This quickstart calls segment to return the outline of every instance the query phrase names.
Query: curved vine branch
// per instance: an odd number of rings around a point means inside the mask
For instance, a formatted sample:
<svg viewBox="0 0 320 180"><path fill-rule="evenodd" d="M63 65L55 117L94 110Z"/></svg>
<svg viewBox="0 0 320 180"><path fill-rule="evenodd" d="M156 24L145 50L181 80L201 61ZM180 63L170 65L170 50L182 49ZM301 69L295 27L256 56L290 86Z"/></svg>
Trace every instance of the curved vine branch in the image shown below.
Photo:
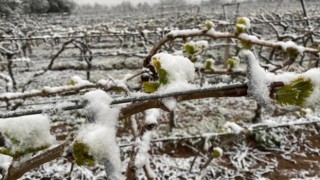
<svg viewBox="0 0 320 180"><path fill-rule="evenodd" d="M40 76L44 74L50 70L51 70L54 62L60 55L65 49L68 44L69 44L76 40L75 39L71 39L63 43L62 47L59 50L50 60L50 62L47 67L47 68L37 73L35 73L29 81L23 85L23 87L22 91L25 91L28 86L33 82L35 81L38 76Z"/></svg>
<svg viewBox="0 0 320 180"><path fill-rule="evenodd" d="M167 43L179 38L183 39L197 37L208 37L214 39L237 39L251 44L269 47L275 49L294 50L299 52L301 48L303 48L305 53L309 53L314 55L318 57L319 50L311 48L305 48L301 46L295 45L297 46L291 46L287 49L284 49L283 42L279 41L270 41L259 39L255 36L249 35L245 33L237 34L238 33L233 33L217 32L213 30L205 30L196 29L192 30L181 30L173 31L169 33L160 40L152 49L144 60L144 66L146 67L148 66L153 55L155 55L161 48L163 46Z"/></svg>
<svg viewBox="0 0 320 180"><path fill-rule="evenodd" d="M70 142L72 141L68 140L63 143L51 149L45 151L39 155L32 158L16 166L12 165L9 167L8 172L5 178L3 179L8 180L15 180L21 177L27 172L47 162L51 161L60 157L63 155L65 148Z"/></svg>

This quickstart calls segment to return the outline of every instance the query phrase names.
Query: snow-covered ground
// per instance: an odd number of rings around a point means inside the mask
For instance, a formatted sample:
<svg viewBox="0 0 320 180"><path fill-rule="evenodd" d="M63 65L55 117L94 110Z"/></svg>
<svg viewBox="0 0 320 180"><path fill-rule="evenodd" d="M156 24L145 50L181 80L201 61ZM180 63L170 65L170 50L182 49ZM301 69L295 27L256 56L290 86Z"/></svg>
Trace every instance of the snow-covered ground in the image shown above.
<svg viewBox="0 0 320 180"><path fill-rule="evenodd" d="M96 99L92 108L103 107L109 111L92 110L99 114L96 124L86 125L89 116L85 110L48 112L48 116L38 115L50 122L51 133L59 140L55 143L48 134L41 133L41 129L50 128L36 122L31 122L38 135L39 146L62 142L71 133L79 133L78 138L83 141L96 140L91 148L95 149L99 157L101 152L113 158L113 162L121 171L114 176L121 178L121 172L124 174L129 163L133 144L137 149L138 158L135 162L137 166L145 166L149 165L157 179L309 179L320 179L318 163L320 159L319 124L319 110L317 102L311 109L289 107L263 108L260 112L257 100L247 97L230 97L226 98L211 98L186 101L178 103L171 99L163 100L163 105L175 113L151 110L146 113L146 123L152 124L158 123L153 131L135 139L131 132L129 119L122 120L118 124L111 120L113 124L109 125L99 120L117 113L116 106L109 107L109 98ZM178 17L174 12L170 17L154 18L149 21L146 15L135 17L137 21L127 22L125 17L107 21L102 17L98 18L93 25L79 17L72 16L64 22L56 23L54 18L43 22L58 31L53 35L59 37L80 29L102 28L105 22L110 31L126 34L129 28L138 29L134 26L161 25L155 29L151 28L142 32L151 42L147 42L138 35L134 41L131 36L89 40L93 55L90 82L95 83L102 79L123 85L124 79L142 71L143 59L159 39L159 34L173 30L175 36L179 25L188 29L202 26L205 20L217 18L208 16L209 11L199 13L199 19L189 19L185 17ZM169 81L181 83L174 87L160 86L157 93L165 93L194 87L184 85L191 81L205 86L234 84L246 82L245 76L225 75L199 75L187 58L178 58L179 66L169 61L177 56L162 53L155 57L162 65L169 75ZM80 77L85 83L87 65L76 48L68 47L61 55L62 59L57 59L52 70L37 78L26 90L45 90L58 90L50 87L65 86L74 81L75 76ZM101 162L92 167L74 165L65 158L58 158L27 173L20 179L106 179L106 165ZM18 89L40 70L47 67L50 58L61 47L61 43L35 41L31 58L17 57L13 67ZM74 103L83 99L84 92L75 95L65 96L37 97L24 100L19 108L25 110L58 107ZM200 40L200 46L205 46L202 57L195 56L203 62L208 58L213 58L214 69L224 69L223 59L224 47L215 48L214 44L222 44L226 41L195 38L191 45L195 45ZM269 39L275 39L273 28L255 21L251 25L253 30ZM184 46L182 41L176 40L174 46L166 48L170 54L180 54ZM140 75L128 82L128 89L132 91L141 87ZM262 81L274 80L277 76L265 76L253 80L255 87L261 85ZM249 65L254 66L254 74L262 75L264 71L252 58ZM13 124L0 122L0 132L12 131ZM0 155L0 168L9 167L11 159ZM308 69L306 61L300 67L298 63L291 65L300 73ZM267 90L268 86L261 86L259 91L253 91L253 97L261 96ZM222 157L209 159L215 155L213 148L221 148L223 152ZM300 31L300 24L295 28L289 30L289 35L299 36L294 31ZM260 18L259 13L267 10L256 10L250 19ZM1 80L0 92L5 93L6 82ZM216 27L227 31L230 27L225 26L225 21ZM126 96L126 93L110 93L115 98ZM143 121L143 112L135 116L138 123ZM9 76L4 64L1 68L1 75ZM6 113L6 103L1 103L0 113ZM147 179L143 171L138 172L140 179ZM273 103L265 93L262 100L268 100L268 104ZM241 61L238 70L244 70L245 63ZM170 127L172 115L174 115L175 123L174 127ZM229 51L234 55L238 47L236 46ZM295 46L287 42L284 49ZM17 133L16 138L29 138ZM270 51L266 50L262 55L269 55ZM286 18L281 8L278 12ZM293 26L287 18L287 26ZM41 138L45 138L50 141L43 142ZM81 20L85 23L76 26ZM313 11L315 18L319 13ZM188 69L186 75L181 71ZM112 148L118 144L120 149ZM292 13L292 17L301 17ZM142 94L134 92L130 95ZM258 55L258 48L254 54ZM113 139L116 134L116 143ZM205 163L209 164L203 169ZM98 133L99 138L95 138Z"/></svg>

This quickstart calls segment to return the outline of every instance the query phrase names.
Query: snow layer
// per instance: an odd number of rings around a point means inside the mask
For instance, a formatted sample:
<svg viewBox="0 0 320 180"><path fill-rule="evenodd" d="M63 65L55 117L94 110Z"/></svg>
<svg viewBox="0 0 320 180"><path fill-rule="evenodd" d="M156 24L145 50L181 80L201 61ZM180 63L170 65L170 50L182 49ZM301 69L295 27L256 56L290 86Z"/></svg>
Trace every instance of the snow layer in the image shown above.
<svg viewBox="0 0 320 180"><path fill-rule="evenodd" d="M0 119L0 130L1 132L10 136L10 138L13 138L19 142L18 144L15 143L9 144L9 148L12 153L21 152L25 151L27 149L34 148L38 148L44 146L49 146L55 142L55 137L50 134L50 128L49 117L42 115L32 115L28 116L24 116L15 118Z"/></svg>
<svg viewBox="0 0 320 180"><path fill-rule="evenodd" d="M256 42L258 44L266 44L266 43L271 46L279 46L285 51L289 50L287 49L297 50L302 55L306 48L302 46L298 45L295 43L291 41L283 42L284 41L273 42L271 41L267 43L266 41L258 39L259 38L253 35L249 35L245 33L241 33L239 36L239 38L250 42Z"/></svg>
<svg viewBox="0 0 320 180"><path fill-rule="evenodd" d="M202 33L202 30L196 29L188 29L184 30L173 30L167 35L169 36L174 36L172 37L181 36L183 35L184 36L189 36L191 34L198 33Z"/></svg>
<svg viewBox="0 0 320 180"><path fill-rule="evenodd" d="M298 51L300 53L298 54L303 54L304 50L305 52L305 47L297 45L295 42L289 41L285 42L279 41L281 42L277 42L274 44L280 45L283 50L286 51L289 49L294 49Z"/></svg>
<svg viewBox="0 0 320 180"><path fill-rule="evenodd" d="M192 90L197 88L197 86L193 84L191 84L181 81L175 81L177 82L173 82L165 86L161 86L157 91L159 93L167 93L178 92Z"/></svg>

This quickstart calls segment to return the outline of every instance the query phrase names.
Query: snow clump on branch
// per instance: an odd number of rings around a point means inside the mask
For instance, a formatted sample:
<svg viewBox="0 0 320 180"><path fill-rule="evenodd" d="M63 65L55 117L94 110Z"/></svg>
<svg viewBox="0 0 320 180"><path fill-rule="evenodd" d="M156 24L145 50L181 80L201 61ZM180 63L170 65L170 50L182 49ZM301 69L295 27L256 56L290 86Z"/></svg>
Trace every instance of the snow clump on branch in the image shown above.
<svg viewBox="0 0 320 180"><path fill-rule="evenodd" d="M8 149L12 155L29 153L28 151L39 149L39 150L51 145L55 142L55 137L50 134L50 121L48 117L44 115L31 115L29 116L25 116L14 118L0 119L0 132L4 134L4 135L8 140L6 146L8 146Z"/></svg>
<svg viewBox="0 0 320 180"><path fill-rule="evenodd" d="M145 111L145 123L148 124L156 124L158 123L158 119L160 116L160 109L154 108L150 109Z"/></svg>
<svg viewBox="0 0 320 180"><path fill-rule="evenodd" d="M193 63L187 58L181 56L177 56L166 53L158 53L152 57L152 61L151 62L153 66L154 66L159 78L158 82L157 93L166 93L184 91L194 89L195 85L188 83L193 81L195 77L195 68ZM174 110L176 103L175 99L170 98L170 99L165 100L165 104L169 110ZM204 41L199 43L202 46L206 46Z"/></svg>
<svg viewBox="0 0 320 180"><path fill-rule="evenodd" d="M248 91L248 95L256 99L259 104L269 109L273 109L269 86L274 82L283 82L284 86L280 87L272 94L272 98L280 105L291 105L305 107L313 105L320 99L320 82L319 78L320 74L320 68L315 68L311 69L303 73L299 74L291 72L287 72L280 74L274 74L269 72L265 70L260 66L258 61L255 56L250 50L245 50L241 52L243 54L247 64Z"/></svg>
<svg viewBox="0 0 320 180"><path fill-rule="evenodd" d="M187 58L180 56L176 56L166 53L158 53L152 57L152 62L154 67L157 60L160 64L161 68L165 70L167 72L168 76L168 80L169 82L173 82L180 81L188 83L188 81L193 81L195 77L195 69L193 63Z"/></svg>
<svg viewBox="0 0 320 180"><path fill-rule="evenodd" d="M166 53L158 53L152 57L152 64L155 68L159 77L160 87L156 92L163 93L176 92L183 91L196 88L194 86L194 85L188 83L193 81L195 77L195 68L193 63L187 58L180 56L176 56Z"/></svg>
<svg viewBox="0 0 320 180"><path fill-rule="evenodd" d="M76 140L82 143L89 147L89 156L93 156L94 160L101 162L105 165L106 172L109 178L114 179L123 179L121 172L121 167L120 150L117 144L116 139L116 127L118 123L119 109L109 107L112 99L107 93L101 90L97 90L86 93L83 98L88 101L87 104L86 109L90 112L89 116L91 124L87 124L80 130Z"/></svg>
<svg viewBox="0 0 320 180"><path fill-rule="evenodd" d="M270 92L269 91L269 86L271 83L267 75L267 72L259 65L259 61L257 60L252 52L248 50L243 50L242 53L243 54L245 59L246 59L247 68L247 72L248 82L247 81L248 87L248 95L252 97L258 101L258 103L265 107L271 108L271 100L269 96Z"/></svg>
<svg viewBox="0 0 320 180"><path fill-rule="evenodd" d="M101 124L89 124L80 130L78 135L77 140L85 144L89 147L90 151L89 155L93 156L94 160L103 163L108 162L110 167L107 168L112 172L106 172L109 177L122 177L121 173L121 169L120 150L117 144L115 136L116 132L115 128L106 126L102 126Z"/></svg>
<svg viewBox="0 0 320 180"><path fill-rule="evenodd" d="M101 123L111 127L115 127L118 123L117 119L119 114L119 110L115 108L110 108L110 104L112 101L112 97L105 92L101 90L95 90L97 91L92 91L87 93L83 96L84 98L87 102L86 108L89 113L89 120L91 120L94 122Z"/></svg>

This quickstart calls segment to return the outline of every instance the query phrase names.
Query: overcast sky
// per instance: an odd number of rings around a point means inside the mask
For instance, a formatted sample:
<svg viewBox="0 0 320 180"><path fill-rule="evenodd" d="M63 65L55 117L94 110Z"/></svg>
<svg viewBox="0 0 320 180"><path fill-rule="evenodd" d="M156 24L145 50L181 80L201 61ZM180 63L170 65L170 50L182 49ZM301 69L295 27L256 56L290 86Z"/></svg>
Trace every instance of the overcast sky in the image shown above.
<svg viewBox="0 0 320 180"><path fill-rule="evenodd" d="M124 1L129 1L136 5L137 4L140 2L144 2L153 3L159 1L157 0L73 0L76 2L80 4L84 4L88 3L91 4L98 3L106 5L113 5L118 4ZM197 3L201 1L202 0L188 0L188 2L195 3Z"/></svg>

